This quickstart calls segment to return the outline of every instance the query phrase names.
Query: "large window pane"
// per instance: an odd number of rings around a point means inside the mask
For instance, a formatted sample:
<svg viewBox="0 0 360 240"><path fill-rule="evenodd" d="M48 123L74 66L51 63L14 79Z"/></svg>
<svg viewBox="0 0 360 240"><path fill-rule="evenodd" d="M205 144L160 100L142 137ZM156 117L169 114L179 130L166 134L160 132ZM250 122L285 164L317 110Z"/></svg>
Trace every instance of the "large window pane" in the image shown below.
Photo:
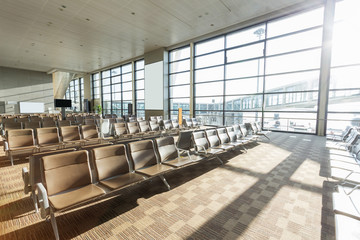
<svg viewBox="0 0 360 240"><path fill-rule="evenodd" d="M190 60L185 60L181 61L172 63L170 63L170 72L172 73L185 71L190 70Z"/></svg>
<svg viewBox="0 0 360 240"><path fill-rule="evenodd" d="M264 123L263 128L266 129L282 131L298 132L315 133L316 127L316 113L309 113L277 112L265 112L264 115Z"/></svg>
<svg viewBox="0 0 360 240"><path fill-rule="evenodd" d="M224 85L223 81L219 81L221 82L215 82L196 84L195 86L196 96L208 96L223 95L223 89Z"/></svg>
<svg viewBox="0 0 360 240"><path fill-rule="evenodd" d="M190 84L190 72L182 72L184 73L172 74L170 76L170 85L175 85L186 84Z"/></svg>
<svg viewBox="0 0 360 240"><path fill-rule="evenodd" d="M185 86L180 86L170 87L170 95L172 98L189 97L190 97L190 85L183 85Z"/></svg>
<svg viewBox="0 0 360 240"><path fill-rule="evenodd" d="M266 52L267 50L267 55L270 55L282 53L299 50L309 48L315 47L319 47L321 46L322 38L322 28L318 28L313 30L299 33L267 41L267 45Z"/></svg>
<svg viewBox="0 0 360 240"><path fill-rule="evenodd" d="M170 51L169 56L170 59L169 59L171 62L187 58L190 58L190 47L187 47L183 48Z"/></svg>
<svg viewBox="0 0 360 240"><path fill-rule="evenodd" d="M308 72L302 72L287 74L274 75L266 77L265 92L280 92L297 91L314 90L318 89L320 71L310 71Z"/></svg>
<svg viewBox="0 0 360 240"><path fill-rule="evenodd" d="M219 50L224 49L224 36L222 36L215 39L212 39L204 42L198 43L195 46L195 55L199 55L207 53L212 52Z"/></svg>
<svg viewBox="0 0 360 240"><path fill-rule="evenodd" d="M196 110L222 110L223 108L223 97L196 97L195 102L196 102L195 107Z"/></svg>
<svg viewBox="0 0 360 240"><path fill-rule="evenodd" d="M288 33L308 28L315 26L322 25L323 19L323 13L324 9L323 8L319 8L314 10L305 12L300 14L294 15L280 19L272 21L268 23L267 33L267 37L271 37Z"/></svg>
<svg viewBox="0 0 360 240"><path fill-rule="evenodd" d="M222 80L224 77L224 67L222 66L218 67L216 67L199 70L196 70L195 73L195 82L201 82L217 80Z"/></svg>
<svg viewBox="0 0 360 240"><path fill-rule="evenodd" d="M177 108L182 108L184 110L189 110L190 108L190 99L188 98L179 98L175 99L170 99L170 109L175 110L179 109Z"/></svg>
<svg viewBox="0 0 360 240"><path fill-rule="evenodd" d="M242 110L251 111L261 111L262 105L262 95L246 95L244 96L226 96L225 99L225 110L229 110L234 111L232 110L238 111Z"/></svg>
<svg viewBox="0 0 360 240"><path fill-rule="evenodd" d="M254 78L239 79L233 80L229 80L225 81L225 95L234 95L243 94L258 93L263 91L263 77L256 77Z"/></svg>
<svg viewBox="0 0 360 240"><path fill-rule="evenodd" d="M351 66L347 67L335 68L331 69L330 89L352 88L360 88L360 81L357 79L360 75L360 65L358 66Z"/></svg>
<svg viewBox="0 0 360 240"><path fill-rule="evenodd" d="M318 99L318 92L289 92L291 93L267 94L265 96L265 110L270 111L306 111L310 112L312 111L316 111Z"/></svg>
<svg viewBox="0 0 360 240"><path fill-rule="evenodd" d="M254 60L243 62L230 64L226 65L226 79L236 78L247 77L255 76L259 75L263 75L263 59L257 59L259 60Z"/></svg>
<svg viewBox="0 0 360 240"><path fill-rule="evenodd" d="M227 62L231 62L243 60L253 58L261 57L265 54L263 53L264 49L264 43L257 43L259 44L254 44L249 46L232 49L227 51Z"/></svg>
<svg viewBox="0 0 360 240"><path fill-rule="evenodd" d="M360 89L354 89L356 90L335 91L331 91L329 92L328 111L331 112L360 112L359 108L360 104Z"/></svg>
<svg viewBox="0 0 360 240"><path fill-rule="evenodd" d="M224 64L224 52L222 51L223 52L219 52L198 57L195 58L195 66L196 68L200 68L212 66L217 65Z"/></svg>
<svg viewBox="0 0 360 240"><path fill-rule="evenodd" d="M226 43L228 48L248 43L264 39L265 35L265 24L243 30L238 31L227 35L226 38Z"/></svg>
<svg viewBox="0 0 360 240"><path fill-rule="evenodd" d="M314 69L318 69L320 66L320 61L321 49L312 50L301 52L272 57L267 58L266 67L266 74L272 74L286 72L305 70Z"/></svg>

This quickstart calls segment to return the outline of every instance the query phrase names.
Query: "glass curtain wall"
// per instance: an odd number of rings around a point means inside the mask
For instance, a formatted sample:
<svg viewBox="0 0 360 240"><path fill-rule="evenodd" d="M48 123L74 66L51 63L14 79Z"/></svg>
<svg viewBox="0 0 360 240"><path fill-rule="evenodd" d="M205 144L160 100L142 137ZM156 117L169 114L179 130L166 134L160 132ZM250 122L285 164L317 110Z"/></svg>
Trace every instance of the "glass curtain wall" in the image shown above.
<svg viewBox="0 0 360 240"><path fill-rule="evenodd" d="M182 107L183 118L190 118L190 46L185 46L185 47L178 49L173 50L169 52L169 97L170 105L169 103L170 111L170 119L177 119L178 113L178 109Z"/></svg>
<svg viewBox="0 0 360 240"><path fill-rule="evenodd" d="M201 118L203 123L211 125L228 125L250 121L263 122L263 127L283 131L307 132L315 133L319 84L320 62L322 39L323 7L313 10L292 15L233 32L194 44L194 84L190 86L190 47L186 46L169 52L170 117L174 118L177 114L177 109L181 106L186 110L190 110L190 87L194 88L194 113L197 118Z"/></svg>
<svg viewBox="0 0 360 240"><path fill-rule="evenodd" d="M97 99L101 100L103 110L103 114L116 114L119 116L128 115L128 106L133 103L133 92L136 91L136 93L137 99L134 100L138 103L139 115L144 116L145 115L144 104L144 60L139 60L135 62L135 69L133 69L133 64L129 63L96 73L92 74L92 79L91 83L93 99ZM136 90L133 87L133 81L136 81L137 85ZM135 79L133 79L133 74L135 75Z"/></svg>
<svg viewBox="0 0 360 240"><path fill-rule="evenodd" d="M139 117L145 117L145 112L144 93L144 60L140 60L135 62L135 96L136 104L135 102L136 112L136 116Z"/></svg>
<svg viewBox="0 0 360 240"><path fill-rule="evenodd" d="M77 78L79 79L75 79L71 80L68 88L65 94L65 99L70 99L72 102L72 106L73 107L69 108L75 112L79 112L83 110L83 99L84 94L83 83L83 78Z"/></svg>
<svg viewBox="0 0 360 240"><path fill-rule="evenodd" d="M359 78L360 74L360 4L358 0L345 0L336 3L333 32L332 49L329 95L328 99L327 134L340 132L351 126L360 126L360 82Z"/></svg>

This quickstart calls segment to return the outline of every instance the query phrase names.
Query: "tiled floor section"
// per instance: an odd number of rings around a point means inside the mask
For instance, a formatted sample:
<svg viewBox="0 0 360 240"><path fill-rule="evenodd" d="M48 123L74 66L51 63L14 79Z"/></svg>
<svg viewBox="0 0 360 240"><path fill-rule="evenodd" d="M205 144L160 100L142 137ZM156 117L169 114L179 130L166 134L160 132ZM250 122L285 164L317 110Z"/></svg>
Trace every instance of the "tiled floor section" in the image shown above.
<svg viewBox="0 0 360 240"><path fill-rule="evenodd" d="M325 138L321 137L296 134L271 133L271 142L260 142L250 145L247 153L232 152L221 155L226 164L222 166L215 159L165 175L173 190L168 191L159 179L132 187L123 191L121 195L81 209L58 215L57 220L61 239L239 239L334 239L334 220L331 199L334 183L328 180L328 151L325 146ZM0 165L0 239L53 239L53 234L50 223L41 219L39 215L34 213L31 200L24 195L20 168L27 166L26 162L18 162L12 168L3 156Z"/></svg>

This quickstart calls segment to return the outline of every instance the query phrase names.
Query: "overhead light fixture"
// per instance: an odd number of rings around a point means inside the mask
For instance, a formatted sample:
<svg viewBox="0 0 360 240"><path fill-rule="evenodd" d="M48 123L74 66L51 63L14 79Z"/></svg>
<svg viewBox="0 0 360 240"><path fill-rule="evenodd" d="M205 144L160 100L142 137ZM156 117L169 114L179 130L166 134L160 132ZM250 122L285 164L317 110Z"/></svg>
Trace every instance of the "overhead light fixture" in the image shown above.
<svg viewBox="0 0 360 240"><path fill-rule="evenodd" d="M47 74L52 74L58 71L57 69L53 69L49 71L48 70Z"/></svg>

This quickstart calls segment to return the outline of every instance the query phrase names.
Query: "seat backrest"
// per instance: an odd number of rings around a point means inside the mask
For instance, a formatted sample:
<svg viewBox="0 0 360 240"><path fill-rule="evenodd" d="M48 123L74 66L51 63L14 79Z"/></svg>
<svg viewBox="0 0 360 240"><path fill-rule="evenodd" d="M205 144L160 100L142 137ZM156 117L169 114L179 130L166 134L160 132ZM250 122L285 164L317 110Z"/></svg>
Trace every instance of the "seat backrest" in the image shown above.
<svg viewBox="0 0 360 240"><path fill-rule="evenodd" d="M8 144L9 148L15 148L22 147L35 146L34 135L34 134L32 129L16 129L14 130L6 130L6 137Z"/></svg>
<svg viewBox="0 0 360 240"><path fill-rule="evenodd" d="M210 145L209 144L208 139L206 137L205 131L197 131L199 132L194 132L192 133L193 143L194 141L196 151L203 150L197 146L201 146L205 149L208 149Z"/></svg>
<svg viewBox="0 0 360 240"><path fill-rule="evenodd" d="M229 137L230 142L236 142L237 140L237 135L236 135L233 127L226 127L226 130Z"/></svg>
<svg viewBox="0 0 360 240"><path fill-rule="evenodd" d="M57 127L50 127L46 128L39 128L36 130L37 132L36 136L38 145L51 144L55 144L60 143L60 141L59 132Z"/></svg>
<svg viewBox="0 0 360 240"><path fill-rule="evenodd" d="M150 123L149 123L151 131L160 131L161 130L159 124L155 121L150 121Z"/></svg>
<svg viewBox="0 0 360 240"><path fill-rule="evenodd" d="M124 123L125 122L124 118L116 118L116 123Z"/></svg>
<svg viewBox="0 0 360 240"><path fill-rule="evenodd" d="M131 171L127 157L126 149L123 144L113 145L109 146L94 148L91 150L95 165L96 174L99 181L119 175L125 174Z"/></svg>
<svg viewBox="0 0 360 240"><path fill-rule="evenodd" d="M180 131L178 139L176 143L176 146L181 149L188 150L190 150L192 146L192 135L193 131L192 130L189 130L185 131Z"/></svg>
<svg viewBox="0 0 360 240"><path fill-rule="evenodd" d="M4 118L2 121L3 124L6 124L17 123L15 122L16 118Z"/></svg>
<svg viewBox="0 0 360 240"><path fill-rule="evenodd" d="M255 134L259 132L259 129L257 127L255 122L252 122L250 123L251 131Z"/></svg>
<svg viewBox="0 0 360 240"><path fill-rule="evenodd" d="M193 118L191 119L193 127L199 126L199 123L196 118Z"/></svg>
<svg viewBox="0 0 360 240"><path fill-rule="evenodd" d="M49 121L54 121L54 117L47 116L43 116L45 117L42 117L42 121L44 122Z"/></svg>
<svg viewBox="0 0 360 240"><path fill-rule="evenodd" d="M140 121L139 123L140 131L143 132L148 132L150 131L150 127L148 121Z"/></svg>
<svg viewBox="0 0 360 240"><path fill-rule="evenodd" d="M230 142L230 138L225 128L218 128L217 130L216 128L217 134L221 144L225 144Z"/></svg>
<svg viewBox="0 0 360 240"><path fill-rule="evenodd" d="M157 123L157 117L155 116L150 116L149 120L150 118L150 121L156 121Z"/></svg>
<svg viewBox="0 0 360 240"><path fill-rule="evenodd" d="M63 126L65 127L61 127L60 130L61 136L63 141L73 141L80 140L80 134L79 127L77 126Z"/></svg>
<svg viewBox="0 0 360 240"><path fill-rule="evenodd" d="M67 126L71 126L71 122L68 120L62 120L58 121L58 126L60 127Z"/></svg>
<svg viewBox="0 0 360 240"><path fill-rule="evenodd" d="M66 149L56 150L43 152L39 153L32 154L29 159L29 169L30 175L29 182L31 186L35 186L36 183L40 183L42 181L41 176L40 162L43 156L52 155L61 153L74 151L77 149L73 148L68 148Z"/></svg>
<svg viewBox="0 0 360 240"><path fill-rule="evenodd" d="M214 129L210 129L205 131L207 139L208 139L210 146L211 147L219 146L220 145L220 141L218 136L217 135L217 131Z"/></svg>
<svg viewBox="0 0 360 240"><path fill-rule="evenodd" d="M169 136L170 137L156 138L155 140L155 144L157 153L159 157L159 161L162 162L169 160L171 160L177 158L177 151L175 146L174 139L173 137Z"/></svg>
<svg viewBox="0 0 360 240"><path fill-rule="evenodd" d="M112 114L105 114L105 117L103 118L107 119L112 118Z"/></svg>
<svg viewBox="0 0 360 240"><path fill-rule="evenodd" d="M172 127L176 129L179 129L180 128L178 120L171 120Z"/></svg>
<svg viewBox="0 0 360 240"><path fill-rule="evenodd" d="M140 131L140 129L138 125L138 122L127 122L127 125L128 133L131 134L139 133Z"/></svg>
<svg viewBox="0 0 360 240"><path fill-rule="evenodd" d="M56 127L56 122L53 120L47 120L42 122L42 127L46 128L49 127Z"/></svg>
<svg viewBox="0 0 360 240"><path fill-rule="evenodd" d="M27 118L18 118L17 117L16 122L20 123L24 123L29 122L29 119Z"/></svg>
<svg viewBox="0 0 360 240"><path fill-rule="evenodd" d="M41 127L41 122L39 121L36 121L32 122L25 122L24 124L24 128L27 129L34 129L34 130Z"/></svg>
<svg viewBox="0 0 360 240"><path fill-rule="evenodd" d="M246 130L246 135L244 132L242 133L246 136L250 134L256 133L255 130L254 128L253 130L251 123L247 123L249 122L243 124L243 127L244 126ZM242 126L242 125L240 126L241 128Z"/></svg>
<svg viewBox="0 0 360 240"><path fill-rule="evenodd" d="M76 116L76 122L79 124L83 124L84 122L84 117L82 116Z"/></svg>
<svg viewBox="0 0 360 240"><path fill-rule="evenodd" d="M155 154L154 145L152 141L153 140L142 140L144 141L139 141L131 142L128 144L129 150L129 154L130 160L131 160L135 170L154 165L158 164L157 159Z"/></svg>
<svg viewBox="0 0 360 240"><path fill-rule="evenodd" d="M81 128L82 138L85 139L99 138L99 134L98 129L96 125L82 125Z"/></svg>
<svg viewBox="0 0 360 240"><path fill-rule="evenodd" d="M128 120L130 122L136 122L136 117L129 117Z"/></svg>
<svg viewBox="0 0 360 240"><path fill-rule="evenodd" d="M30 121L41 121L41 120L40 116L30 116Z"/></svg>
<svg viewBox="0 0 360 240"><path fill-rule="evenodd" d="M84 119L85 126L86 125L96 125L95 120L93 119Z"/></svg>
<svg viewBox="0 0 360 240"><path fill-rule="evenodd" d="M23 124L22 123L12 122L7 122L3 124L3 128L5 131L8 130L18 129L22 129Z"/></svg>
<svg viewBox="0 0 360 240"><path fill-rule="evenodd" d="M88 152L84 150L80 150L78 151L70 152L47 156L42 157L42 168L43 170L42 175L44 184L47 190L49 196L81 187L91 184L92 181L90 171L89 163Z"/></svg>
<svg viewBox="0 0 360 240"><path fill-rule="evenodd" d="M193 127L192 121L191 118L187 118L189 119L184 119L184 125L187 127L191 127L189 128Z"/></svg>
<svg viewBox="0 0 360 240"><path fill-rule="evenodd" d="M169 130L173 128L173 126L170 120L163 120L164 128L167 130Z"/></svg>
<svg viewBox="0 0 360 240"><path fill-rule="evenodd" d="M248 137L249 133L244 124L239 124L239 128L242 134L242 136L246 137L247 135Z"/></svg>

